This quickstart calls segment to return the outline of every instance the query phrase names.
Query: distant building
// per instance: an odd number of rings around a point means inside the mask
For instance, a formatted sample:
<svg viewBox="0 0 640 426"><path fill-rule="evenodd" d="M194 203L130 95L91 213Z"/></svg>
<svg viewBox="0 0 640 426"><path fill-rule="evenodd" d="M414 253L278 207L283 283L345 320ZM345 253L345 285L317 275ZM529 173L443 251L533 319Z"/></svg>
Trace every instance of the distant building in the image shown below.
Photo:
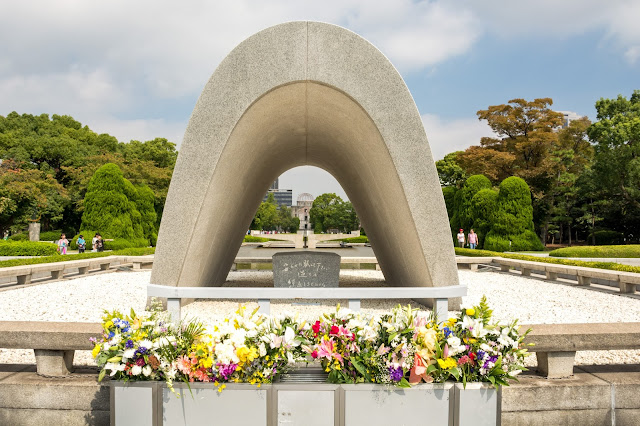
<svg viewBox="0 0 640 426"><path fill-rule="evenodd" d="M309 213L313 204L314 198L311 194L307 193L301 193L298 197L296 206L292 206L292 216L300 218L300 225L299 229L304 230L311 229L309 218Z"/></svg>
<svg viewBox="0 0 640 426"><path fill-rule="evenodd" d="M559 113L563 114L563 121L562 128L567 128L571 122L572 121L577 120L583 118L583 116L571 111L556 111Z"/></svg>
<svg viewBox="0 0 640 426"><path fill-rule="evenodd" d="M283 206L292 207L292 189L269 189L267 193L263 198L263 202L266 201L269 194L273 194L276 202L278 206Z"/></svg>

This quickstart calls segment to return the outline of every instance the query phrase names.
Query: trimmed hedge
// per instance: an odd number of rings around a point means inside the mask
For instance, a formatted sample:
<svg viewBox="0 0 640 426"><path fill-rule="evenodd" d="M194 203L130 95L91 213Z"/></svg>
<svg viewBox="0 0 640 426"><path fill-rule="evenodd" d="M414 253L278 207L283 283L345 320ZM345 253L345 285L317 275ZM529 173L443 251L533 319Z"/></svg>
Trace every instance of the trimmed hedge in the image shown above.
<svg viewBox="0 0 640 426"><path fill-rule="evenodd" d="M57 246L51 243L47 243L24 241L0 241L0 256L46 256L57 255Z"/></svg>
<svg viewBox="0 0 640 426"><path fill-rule="evenodd" d="M116 238L111 241L104 241L104 246L105 250L121 250L131 248L142 248L147 247L150 245L148 240L144 238L129 240L118 238ZM89 241L90 246L91 241Z"/></svg>
<svg viewBox="0 0 640 426"><path fill-rule="evenodd" d="M100 252L93 253L89 252L81 254L74 254L62 256L58 255L49 256L37 258L31 258L15 259L0 261L0 268L5 267L18 266L47 263L97 258L115 255L118 256L141 256L153 254L155 253L155 248L151 247L146 248L132 248L110 252ZM46 243L37 243L41 245Z"/></svg>
<svg viewBox="0 0 640 426"><path fill-rule="evenodd" d="M640 258L640 245L605 245L603 246L592 246L570 247L553 250L549 254L549 256L558 257L575 257L598 258Z"/></svg>
<svg viewBox="0 0 640 426"><path fill-rule="evenodd" d="M17 234L14 234L9 237L8 240L13 241L29 241L29 235L26 233L21 233Z"/></svg>
<svg viewBox="0 0 640 426"><path fill-rule="evenodd" d="M361 236L357 237L354 237L341 239L331 240L332 241L339 241L347 243L368 243L369 241L367 236Z"/></svg>
<svg viewBox="0 0 640 426"><path fill-rule="evenodd" d="M640 273L640 267L621 264L610 262L591 262L567 259L563 259L507 253L495 252L487 250L475 250L455 248L455 254L462 256L491 256L546 263L595 268L628 272ZM475 252L472 254L468 252Z"/></svg>
<svg viewBox="0 0 640 426"><path fill-rule="evenodd" d="M262 242L264 242L271 241L267 238L260 237L249 235L245 235L244 238L244 242L257 243Z"/></svg>

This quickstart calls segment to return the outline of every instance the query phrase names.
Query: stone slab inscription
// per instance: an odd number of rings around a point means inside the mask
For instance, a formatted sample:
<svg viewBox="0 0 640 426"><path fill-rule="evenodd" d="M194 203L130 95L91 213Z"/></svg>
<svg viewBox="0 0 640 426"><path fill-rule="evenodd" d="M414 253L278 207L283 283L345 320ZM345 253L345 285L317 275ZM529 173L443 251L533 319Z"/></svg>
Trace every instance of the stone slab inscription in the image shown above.
<svg viewBox="0 0 640 426"><path fill-rule="evenodd" d="M273 255L273 263L274 287L295 287L299 288L310 287L338 287L340 266L340 255L333 253L325 253L313 251L298 251L294 252L280 252Z"/></svg>

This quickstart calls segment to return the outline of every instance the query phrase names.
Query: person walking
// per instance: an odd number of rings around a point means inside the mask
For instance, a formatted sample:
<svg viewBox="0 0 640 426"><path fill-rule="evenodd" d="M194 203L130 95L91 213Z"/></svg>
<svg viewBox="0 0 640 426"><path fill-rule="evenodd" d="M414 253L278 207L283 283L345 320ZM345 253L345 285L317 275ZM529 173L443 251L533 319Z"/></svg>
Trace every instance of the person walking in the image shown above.
<svg viewBox="0 0 640 426"><path fill-rule="evenodd" d="M103 252L104 250L104 241L100 233L97 234L96 247L97 252Z"/></svg>
<svg viewBox="0 0 640 426"><path fill-rule="evenodd" d="M476 249L478 242L478 235L475 233L473 229L471 229L469 234L468 235L467 239L470 249Z"/></svg>
<svg viewBox="0 0 640 426"><path fill-rule="evenodd" d="M92 239L92 252L97 252L97 246L98 234L96 233Z"/></svg>
<svg viewBox="0 0 640 426"><path fill-rule="evenodd" d="M58 247L58 252L63 255L67 255L67 248L69 244L68 240L66 238L65 234L63 233L57 243Z"/></svg>
<svg viewBox="0 0 640 426"><path fill-rule="evenodd" d="M78 237L77 241L78 251L80 253L84 253L85 251L86 246L86 242L82 234Z"/></svg>
<svg viewBox="0 0 640 426"><path fill-rule="evenodd" d="M464 230L462 229L460 229L458 234L457 235L457 240L460 248L463 248L465 244L465 237Z"/></svg>

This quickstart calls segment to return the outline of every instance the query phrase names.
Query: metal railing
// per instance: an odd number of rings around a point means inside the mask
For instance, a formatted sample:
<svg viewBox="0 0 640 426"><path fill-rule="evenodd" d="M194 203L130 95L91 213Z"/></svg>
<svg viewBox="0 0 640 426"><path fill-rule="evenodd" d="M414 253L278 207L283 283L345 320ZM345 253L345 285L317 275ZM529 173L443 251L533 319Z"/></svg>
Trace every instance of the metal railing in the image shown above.
<svg viewBox="0 0 640 426"><path fill-rule="evenodd" d="M433 299L433 305L439 321L448 320L448 299L465 296L467 292L467 287L463 285L431 287L337 288L300 288L244 287L240 288L220 287L177 287L147 284L147 296L167 298L167 309L171 314L173 318L180 318L181 299L230 299L257 300L262 313L269 314L271 299L300 299L304 300L315 299L338 300L348 300L348 308L354 311L359 311L361 299Z"/></svg>

